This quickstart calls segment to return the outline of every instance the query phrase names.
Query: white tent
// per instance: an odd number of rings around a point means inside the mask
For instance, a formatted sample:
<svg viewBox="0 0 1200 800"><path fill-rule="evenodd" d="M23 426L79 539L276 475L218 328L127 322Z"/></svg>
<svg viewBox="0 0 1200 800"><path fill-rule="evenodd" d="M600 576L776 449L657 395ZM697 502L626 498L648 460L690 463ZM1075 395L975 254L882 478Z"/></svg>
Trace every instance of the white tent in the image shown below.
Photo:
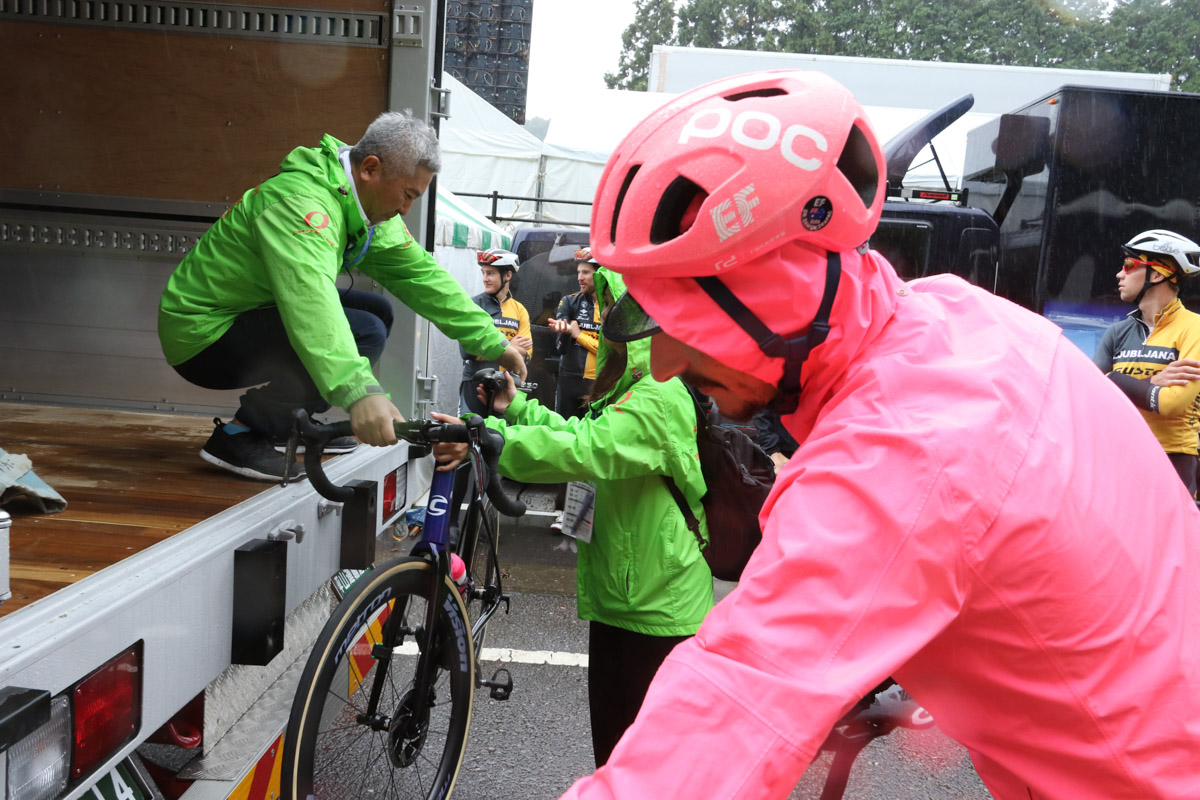
<svg viewBox="0 0 1200 800"><path fill-rule="evenodd" d="M595 89L579 91L571 100L571 107L551 119L547 133L545 145L543 196L554 199L591 201L609 155L636 124L676 95L666 93ZM591 207L549 203L544 206L546 214L562 221L588 223Z"/></svg>
<svg viewBox="0 0 1200 800"><path fill-rule="evenodd" d="M499 194L520 197L533 197L536 193L543 142L489 104L447 72L443 74L444 87L451 91L450 116L440 124L440 137L444 166L439 174L439 183L456 193ZM523 201L501 201L497 209L497 216L531 216L533 203ZM492 200L462 197L459 201L487 214L491 214Z"/></svg>

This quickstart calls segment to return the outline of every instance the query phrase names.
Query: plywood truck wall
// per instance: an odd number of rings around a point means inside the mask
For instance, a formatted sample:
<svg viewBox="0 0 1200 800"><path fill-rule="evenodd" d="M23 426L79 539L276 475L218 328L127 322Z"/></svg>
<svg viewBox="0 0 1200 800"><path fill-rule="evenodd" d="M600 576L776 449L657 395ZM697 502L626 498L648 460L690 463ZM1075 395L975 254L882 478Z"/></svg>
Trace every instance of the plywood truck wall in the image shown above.
<svg viewBox="0 0 1200 800"><path fill-rule="evenodd" d="M254 6L220 3L147 3L89 0L37 3L46 13L15 13L13 8L35 4L22 0L0 13L0 74L7 75L0 151L8 153L0 188L177 200L229 202L267 176L292 147L316 143L324 132L352 142L386 106L389 48L386 41L388 5L364 0L311 0L301 10L270 2Z"/></svg>

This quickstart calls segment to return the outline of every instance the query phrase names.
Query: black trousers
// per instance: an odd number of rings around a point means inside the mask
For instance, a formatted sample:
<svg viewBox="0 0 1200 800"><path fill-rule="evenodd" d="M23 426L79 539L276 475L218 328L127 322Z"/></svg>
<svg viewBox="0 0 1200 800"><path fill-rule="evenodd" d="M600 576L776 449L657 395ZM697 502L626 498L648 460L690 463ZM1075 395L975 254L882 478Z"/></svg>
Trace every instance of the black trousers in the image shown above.
<svg viewBox="0 0 1200 800"><path fill-rule="evenodd" d="M1192 497L1196 497L1198 485L1198 457L1194 455L1181 453L1170 453L1166 453Z"/></svg>
<svg viewBox="0 0 1200 800"><path fill-rule="evenodd" d="M675 646L690 637L659 637L634 632L593 621L589 623L589 653L588 688L594 756L597 768L604 765L624 732L635 720L649 686L660 665Z"/></svg>
<svg viewBox="0 0 1200 800"><path fill-rule="evenodd" d="M242 313L221 338L191 359L175 367L176 372L190 382L208 389L223 390L253 387L241 396L236 418L257 433L271 437L284 436L290 430L292 409L302 407L312 413L320 413L329 409L289 340L277 307L271 306ZM360 290L340 291L342 304L359 352L374 365L382 354L393 323L391 303L382 295Z"/></svg>
<svg viewBox="0 0 1200 800"><path fill-rule="evenodd" d="M581 417L587 412L588 402L585 398L591 391L594 381L580 376L559 374L556 386L555 411L564 418Z"/></svg>

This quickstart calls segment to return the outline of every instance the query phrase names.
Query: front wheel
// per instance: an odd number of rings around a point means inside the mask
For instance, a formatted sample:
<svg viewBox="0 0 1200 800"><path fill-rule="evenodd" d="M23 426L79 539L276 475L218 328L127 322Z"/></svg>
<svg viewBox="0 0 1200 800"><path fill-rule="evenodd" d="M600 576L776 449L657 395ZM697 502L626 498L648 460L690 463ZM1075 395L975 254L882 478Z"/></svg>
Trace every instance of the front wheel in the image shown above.
<svg viewBox="0 0 1200 800"><path fill-rule="evenodd" d="M365 576L336 609L317 640L301 678L284 739L283 796L291 800L359 800L363 797L430 800L449 796L458 773L467 737L474 686L474 655L466 616L459 593L447 576L443 602L435 618L429 690L417 697L415 682L420 656L427 643L425 628L435 566L421 559L404 559Z"/></svg>

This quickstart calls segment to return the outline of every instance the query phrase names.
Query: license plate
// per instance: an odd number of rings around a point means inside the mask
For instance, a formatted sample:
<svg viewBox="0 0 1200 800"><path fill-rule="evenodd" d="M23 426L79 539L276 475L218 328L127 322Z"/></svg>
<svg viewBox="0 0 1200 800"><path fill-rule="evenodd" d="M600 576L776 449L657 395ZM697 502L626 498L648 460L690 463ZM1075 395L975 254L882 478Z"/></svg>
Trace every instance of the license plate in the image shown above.
<svg viewBox="0 0 1200 800"><path fill-rule="evenodd" d="M369 570L347 569L343 569L334 575L331 580L333 590L336 596L339 601L345 597L350 591L354 585Z"/></svg>
<svg viewBox="0 0 1200 800"><path fill-rule="evenodd" d="M84 796L88 800L147 800L150 795L141 785L128 761L122 761L89 790Z"/></svg>

